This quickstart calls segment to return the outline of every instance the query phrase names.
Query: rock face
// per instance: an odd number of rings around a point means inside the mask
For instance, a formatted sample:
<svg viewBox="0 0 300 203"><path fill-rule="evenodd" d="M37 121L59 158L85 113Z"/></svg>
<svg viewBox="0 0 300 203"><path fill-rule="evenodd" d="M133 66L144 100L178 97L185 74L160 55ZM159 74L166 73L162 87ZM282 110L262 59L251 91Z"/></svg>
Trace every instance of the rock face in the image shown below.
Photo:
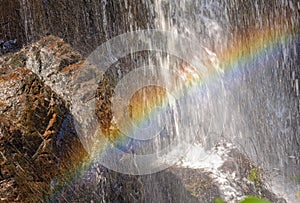
<svg viewBox="0 0 300 203"><path fill-rule="evenodd" d="M2 200L10 201L19 200L26 201L33 198L41 199L44 196L43 191L47 191L51 180L59 171L59 156L56 145L57 137L61 124L67 109L63 100L40 80L36 74L24 68L17 68L13 70L9 68L2 67L0 80L1 86L0 92L1 96L0 122L1 128L0 146L1 156L1 174L2 184L15 184L15 195L11 195L9 191L1 191Z"/></svg>
<svg viewBox="0 0 300 203"><path fill-rule="evenodd" d="M276 197L268 188L262 177L251 162L237 151L231 149L224 157L224 163L220 168L207 170L198 168L191 168L185 165L178 165L156 174L141 176L132 176L114 172L89 159L78 137L73 125L73 118L69 111L69 103L72 81L83 64L83 58L61 39L53 36L47 36L14 54L7 54L0 58L0 172L0 197L3 202L39 202L43 201L60 202L153 202L214 202L215 197L223 197L231 203L248 195L261 196L280 203L285 201ZM99 83L99 99L103 99L102 108L110 100L104 96L112 97L111 87L106 86ZM107 115L100 121L108 124L112 116Z"/></svg>
<svg viewBox="0 0 300 203"><path fill-rule="evenodd" d="M0 163L1 193L1 200L9 202L15 201L28 202L35 202L46 198L46 196L50 191L50 185L54 177L59 178L63 178L66 173L84 157L87 155L84 150L78 138L72 125L72 120L68 112L68 109L66 101L43 82L48 81L42 76L45 71L41 68L49 68L48 75L55 74L54 68L62 69L70 65L63 57L59 60L54 61L51 54L56 54L62 56L61 51L65 51L65 57L69 57L67 60L72 60L72 56L67 55L72 51L63 48L66 44L56 38L50 37L38 42L39 48L36 44L26 48L14 55L10 54L0 59L0 93L1 97L0 102L0 145L1 159ZM49 55L43 58L39 54L42 50ZM72 52L77 57L75 61L81 59L79 54ZM59 44L55 47L51 42ZM33 72L41 73L39 76ZM41 63L34 62L35 59ZM33 65L36 64L40 69ZM46 46L52 46L52 49Z"/></svg>
<svg viewBox="0 0 300 203"><path fill-rule="evenodd" d="M214 33L213 29L209 31L210 24L201 21L198 17L210 17L218 23L226 21L225 27L233 40L240 35L246 39L250 37L254 26L258 30L263 29L264 22L269 26L281 24L295 29L295 34L299 34L299 5L293 1L252 1L238 0L216 1L211 4L206 1L177 1L129 0L114 1L100 0L62 0L58 1L46 0L0 0L0 55L5 54L0 60L0 199L7 202L17 201L22 202L32 202L44 200L55 193L51 200L61 202L68 201L149 202L153 201L186 202L212 202L215 196L226 196L227 200L236 201L223 193L219 182L212 181L220 174L191 169L174 168L151 176L141 177L128 176L110 171L94 163L89 166L84 165L90 161L79 140L73 125L73 117L69 112L70 90L71 82L84 61L82 56L86 56L99 45L107 40L124 32L142 29L168 27L169 23L182 30L190 32L189 27L195 29L209 44L211 40L201 34L208 32ZM245 109L246 125L252 126L251 141L255 141L260 149L257 156L272 160L275 167L288 155L295 158L286 158L283 168L299 165L299 128L299 89L300 85L299 72L299 39L292 57L298 59L283 66L276 66L255 79L248 73L244 75L247 80L243 83L246 91L237 96L242 101L235 101L236 105ZM265 187L261 188L260 180L254 177L250 178L252 182L247 179L254 171L246 159L236 155L232 157L238 164L241 177L237 180L227 175L236 170L232 161L226 161L222 169L227 177L226 184L233 182L239 196L248 195L261 195L275 201L280 201ZM113 87L105 88L118 76L113 76L99 85L98 100L98 115L102 129L109 129L112 118L109 105L109 100L113 93ZM274 100L275 109L291 109L285 113L275 112L269 115L266 109ZM282 132L283 126L273 127L273 121L281 115L278 122L291 130ZM277 98L286 98L285 93L289 93L292 88L291 94L295 100L281 100L280 105ZM237 134L247 128L235 128L237 133L229 132L229 135ZM264 86L272 86L279 87L265 92ZM24 45L29 45L17 53L6 54L20 49ZM221 41L225 41L225 34L220 36ZM282 84L292 82L291 87ZM217 13L211 12L215 9L221 9ZM190 25L190 21L201 22ZM277 159L280 152L283 158ZM190 5L192 9L188 9L185 4ZM284 54L281 61L286 62ZM83 171L87 171L84 175L79 175ZM249 145L247 139L244 147ZM202 28L200 24L208 24ZM270 142L270 138L274 139L274 143ZM252 87L249 83L258 85ZM245 100L250 102L240 104ZM286 170L287 175L292 172ZM77 51L72 51L71 46ZM58 37L48 35L52 34Z"/></svg>
<svg viewBox="0 0 300 203"><path fill-rule="evenodd" d="M17 44L17 40L15 39L13 40L7 40L9 41L0 40L0 55L1 55L11 52L16 52L14 51L18 50Z"/></svg>
<svg viewBox="0 0 300 203"><path fill-rule="evenodd" d="M1 28L0 33L0 39L5 41L17 39L16 47L19 48L41 38L48 34L52 34L62 38L71 45L82 54L87 55L102 43L111 38L125 32L141 29L158 28L154 26L159 11L154 7L158 2L151 0L135 0L134 2L129 0L112 1L100 0L79 0L75 2L70 0L63 0L56 2L49 0L0 0L0 24ZM285 20L290 23L299 25L298 19L299 17L299 8L294 8L296 5L290 7L289 3L285 3L269 1L261 1L256 4L250 1L225 0L207 4L216 10L215 5L225 5L222 13L227 13L231 25L229 27L234 32L240 32L249 33L248 26L251 30L251 25L254 21L258 23L257 18L265 12L269 12L269 18L272 23L272 16L282 13L286 13ZM181 10L164 1L162 7L172 20L178 23L185 18L184 13L180 13L178 17L176 14ZM198 10L194 10L192 13L201 12L202 6ZM197 7L198 2L191 5L193 9ZM186 8L186 11L190 16L191 12ZM253 12L258 8L258 12ZM192 18L197 16L191 15ZM205 30L200 31L205 33ZM185 24L180 26L187 26Z"/></svg>
<svg viewBox="0 0 300 203"><path fill-rule="evenodd" d="M70 46L57 37L48 36L14 54L9 54L0 58L0 152L0 197L2 202L30 202L53 201L64 202L64 200L81 202L94 200L128 202L136 201L142 197L140 191L142 187L137 177L123 175L106 169L90 161L76 133L73 123L73 119L68 109L68 88L76 70L81 67L82 59L81 55L73 51ZM130 194L130 190L136 190L135 195ZM92 182L86 180L92 178Z"/></svg>
<svg viewBox="0 0 300 203"><path fill-rule="evenodd" d="M194 158L192 163L188 161L189 157L185 157L182 161L164 171L155 174L143 176L142 179L144 187L145 202L150 202L154 199L159 202L188 202L192 203L197 202L203 202L214 203L216 198L220 197L228 203L233 203L238 202L247 196L255 196L267 199L274 203L286 203L285 199L279 197L272 192L266 180L268 178L265 172L260 168L255 166L248 158L238 151L238 149L228 144L224 144L216 146L211 158L208 157L200 162L203 166L198 166ZM214 159L219 159L223 161L219 166L214 166ZM202 164L209 163L206 167ZM156 197L152 197L154 193Z"/></svg>
<svg viewBox="0 0 300 203"><path fill-rule="evenodd" d="M70 88L71 84L70 83L73 77L73 73L79 68L83 62L82 57L78 52L74 52L71 48L69 44L65 43L62 39L50 35L40 40L21 50L19 53L15 54L16 63L26 64L26 67L35 73L48 85L65 100L67 101L69 96ZM13 60L7 63L14 63L14 60Z"/></svg>
<svg viewBox="0 0 300 203"><path fill-rule="evenodd" d="M153 8L149 1L138 0L133 2L128 0L116 1L94 0L90 1L82 0L76 1L64 0L57 2L49 0L13 0L9 1L5 0L0 0L0 7L1 12L0 17L0 22L1 28L0 35L0 39L9 40L18 39L18 47L32 42L41 38L50 33L60 37L71 44L76 49L85 55L93 50L107 39L127 31L141 29L151 28L151 18L153 18Z"/></svg>

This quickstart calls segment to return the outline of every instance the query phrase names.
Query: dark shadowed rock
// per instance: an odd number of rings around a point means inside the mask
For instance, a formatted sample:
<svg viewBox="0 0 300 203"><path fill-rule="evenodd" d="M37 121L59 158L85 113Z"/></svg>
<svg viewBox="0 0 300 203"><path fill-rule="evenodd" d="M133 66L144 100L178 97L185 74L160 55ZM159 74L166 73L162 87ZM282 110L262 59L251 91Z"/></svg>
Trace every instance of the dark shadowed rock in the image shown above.
<svg viewBox="0 0 300 203"><path fill-rule="evenodd" d="M12 40L5 41L0 39L0 56L7 53L12 52L14 52L18 50L17 44L17 40L16 39Z"/></svg>
<svg viewBox="0 0 300 203"><path fill-rule="evenodd" d="M7 40L14 39L18 39L18 47L28 44L43 37L48 34L52 34L61 37L67 42L71 43L74 48L84 54L88 54L101 44L112 37L116 36L125 32L140 29L144 29L153 27L154 9L150 1L139 0L133 1L122 0L118 1L92 0L87 1L85 0L72 1L68 0L55 1L49 0L33 0L29 1L13 0L0 0L0 24L1 28L0 33L0 39Z"/></svg>

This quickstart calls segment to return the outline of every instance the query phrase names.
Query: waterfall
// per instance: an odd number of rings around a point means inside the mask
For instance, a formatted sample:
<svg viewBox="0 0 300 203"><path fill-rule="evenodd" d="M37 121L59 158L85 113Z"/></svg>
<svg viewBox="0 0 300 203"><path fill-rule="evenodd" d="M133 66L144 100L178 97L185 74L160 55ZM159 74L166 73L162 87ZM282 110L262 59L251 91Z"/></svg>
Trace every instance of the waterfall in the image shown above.
<svg viewBox="0 0 300 203"><path fill-rule="evenodd" d="M60 64L46 66L42 72L34 71L55 56L47 53L46 48L36 54L44 54L39 63L36 58L25 60L27 66L37 74L45 74L44 82L65 99L72 102L71 110L77 133L86 149L94 159L95 168L102 165L121 174L145 175L145 183L154 184L156 173L168 176L167 168L193 169L211 174L211 178L217 182L220 190L227 190L224 195L227 202L238 201L244 197L243 191L232 186L225 173L219 170L227 160L230 150L236 150L244 155L254 167L262 168L267 177L266 184L290 202L298 201L296 194L300 189L299 183L300 167L300 37L300 2L291 0L274 1L262 0L245 1L231 0L139 0L133 1L81 0L75 1L63 0L55 2L49 0L37 1L19 0L16 8L21 7L13 17L20 15L20 19L13 19L18 26L12 27L11 39L17 38L25 45L48 34L56 35L68 43L86 59L79 64L78 73L65 80L65 76L58 71ZM8 36L1 32L0 37L1 45ZM0 14L0 24L9 25L1 19L10 19ZM61 81L53 82L51 78L57 74ZM243 176L240 174L229 174L235 177ZM32 56L35 49L30 49ZM49 74L51 67L54 72Z"/></svg>

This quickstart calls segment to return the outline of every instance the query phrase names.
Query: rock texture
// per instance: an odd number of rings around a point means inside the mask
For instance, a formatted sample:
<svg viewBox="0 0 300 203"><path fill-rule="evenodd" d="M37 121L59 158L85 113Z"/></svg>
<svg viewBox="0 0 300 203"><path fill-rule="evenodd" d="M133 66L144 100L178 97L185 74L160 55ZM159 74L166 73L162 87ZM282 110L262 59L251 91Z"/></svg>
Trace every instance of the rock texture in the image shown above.
<svg viewBox="0 0 300 203"><path fill-rule="evenodd" d="M173 24L184 31L199 31L199 37L210 43L216 43L203 33L212 31L198 17L211 18L219 23L227 21L223 29L231 34L229 38L235 39L239 35L249 39L252 28L263 29L262 22L270 26L281 24L295 28L294 33L299 34L299 5L293 1L270 1L266 0L257 2L242 0L215 1L204 5L200 3L210 1L187 1L170 3L150 0L124 0L118 1L96 0L62 0L58 1L46 0L0 0L0 55L5 54L0 61L0 200L7 202L36 202L41 201L68 202L149 202L153 201L180 202L213 202L214 197L221 196L230 200L230 195L224 193L220 182L216 181L218 176L226 174L225 186L233 185L240 198L244 195L261 195L276 202L280 200L274 196L262 182L265 181L253 177L248 180L255 167L247 158L238 153L228 155L235 161L227 160L217 173L187 168L172 168L157 174L144 177L132 177L110 171L95 163L86 166L90 161L79 140L73 125L73 118L69 111L70 92L71 83L84 61L82 55L86 56L99 45L107 40L124 32L149 28L160 28L164 24ZM299 89L300 85L299 72L299 38L292 57L298 59L278 68L280 75L274 69L270 69L271 74L264 74L255 80L249 73L244 76L248 79L244 82L247 92L237 97L250 102L245 109L246 123L254 129L252 135L257 135L250 139L260 146L258 156L271 158L277 167L278 152L284 147L283 158L287 154L298 159L287 159L283 167L299 164L299 137L297 133L299 124ZM98 117L103 131L110 128L112 119L110 103L118 72L116 67L98 87ZM268 98L273 98L277 105L278 98L286 98L281 92L291 93L297 102L291 101L289 105L284 99L281 106L291 110L282 123L286 126L291 126L291 130L282 133L282 140L276 137L282 128L277 128L275 137L270 131L275 129L269 121L274 121L273 115L263 117L268 114L256 107L256 100L266 110ZM277 88L265 92L261 87L276 84ZM274 143L269 142L271 136L275 143L287 143L274 149ZM13 54L6 54L20 49L31 42L32 44ZM239 174L238 178L230 176L236 169ZM281 85L282 81L291 82L291 86ZM250 83L259 85L254 87L248 89ZM261 90L252 95L252 89ZM221 36L221 41L225 41L225 34ZM201 22L191 25L190 21ZM216 14L213 9L221 9ZM237 102L236 106L244 106ZM128 71L122 68L124 74ZM272 75L268 79L265 75ZM247 121L254 121L250 125ZM287 170L287 174L294 173ZM188 9L187 4L193 9ZM72 51L71 46L77 51ZM281 60L286 61L284 56Z"/></svg>
<svg viewBox="0 0 300 203"><path fill-rule="evenodd" d="M11 195L9 191L1 191L2 200L11 201L20 200L25 201L42 199L44 192L48 190L51 179L59 173L59 153L56 145L57 137L60 127L67 110L63 101L47 86L40 80L36 74L24 68L17 68L13 70L9 68L1 68L2 73L0 79L1 87L0 91L1 97L0 121L1 129L0 147L1 155L1 174L2 184L12 183L16 185L15 190L15 195Z"/></svg>
<svg viewBox="0 0 300 203"><path fill-rule="evenodd" d="M0 24L1 28L0 33L0 39L5 41L17 39L16 47L19 48L41 38L48 34L52 34L61 37L67 42L71 43L73 47L81 53L87 55L103 42L113 37L128 31L151 28L156 28L155 23L159 11L154 7L158 2L151 0L137 0L133 1L127 0L114 1L98 0L79 0L75 2L70 0L63 0L56 2L49 0L0 0ZM275 2L266 0L257 2L257 4L243 0L225 0L227 1L207 2L211 10L222 8L222 13L229 15L223 18L229 18L230 24L229 29L234 33L233 38L238 33L242 32L247 35L252 24L257 23L257 18L264 14L268 15L268 21L273 22L274 15L286 13L284 20L299 27L299 8L290 7L289 3ZM186 11L191 18L197 18L197 15L189 15L192 13L188 9L182 13L179 8L173 7L176 2L173 3L163 2L162 6L164 11L168 14L171 20L179 24L183 21L188 20L184 13ZM204 5L193 2L191 6L194 14L202 11ZM213 16L214 19L220 16ZM188 26L183 23L183 27ZM225 20L220 18L219 21ZM200 31L205 33L205 30Z"/></svg>
<svg viewBox="0 0 300 203"><path fill-rule="evenodd" d="M219 197L229 203L236 203L248 196L255 196L267 199L274 203L285 203L286 199L279 197L273 193L267 180L269 177L261 168L257 167L245 156L236 148L232 145L223 143L216 146L212 155L214 159L222 159L222 164L218 167L211 163L205 166L203 163L209 163L210 158L202 159L202 166L197 165L195 162L185 163L185 160L166 170L155 174L144 176L142 178L144 189L145 202L151 202L153 199L153 194L155 194L155 199L159 202L188 202L192 203L197 202L203 202L214 203L215 199ZM185 157L184 159L189 159L189 157Z"/></svg>
<svg viewBox="0 0 300 203"><path fill-rule="evenodd" d="M7 40L9 41L0 40L0 55L2 55L10 52L14 52L18 50L17 44L17 40L15 39L13 40Z"/></svg>
<svg viewBox="0 0 300 203"><path fill-rule="evenodd" d="M82 146L74 128L72 115L68 112L72 81L81 68L84 61L80 54L72 50L71 46L58 37L47 36L14 54L7 54L0 58L0 153L0 197L3 202L39 202L43 201L64 202L150 202L154 201L163 202L214 202L215 197L222 197L230 201L234 201L247 195L263 196L275 202L285 202L279 199L269 190L262 177L258 175L249 179L254 166L249 160L237 151L232 150L227 154L222 167L217 170L194 169L179 165L158 173L141 177L121 174L106 169L97 163L90 160ZM113 85L108 82L109 77L114 77L113 71L99 84L98 93L99 106L98 113L102 113L100 126L104 129L109 127L111 116L109 99L113 94ZM230 194L230 188L234 188L234 192Z"/></svg>
<svg viewBox="0 0 300 203"><path fill-rule="evenodd" d="M15 201L26 202L36 202L45 199L50 192L50 186L54 178L65 179L70 170L87 156L77 136L73 126L73 122L68 109L67 104L64 99L45 84L47 76L43 76L43 72L42 68L48 68L48 75L55 74L54 68L57 67L63 69L71 64L65 61L73 59L64 59L61 53L63 50L66 58L70 53L62 45L67 45L57 38L49 37L37 43L41 47L36 47L36 44L25 48L21 51L15 54L9 54L0 59L0 93L1 97L0 102L0 149L1 155L0 160L1 196L1 200L9 202ZM38 54L42 51L48 55L43 58ZM56 60L50 56L55 55L63 58ZM71 52L77 56L77 61L80 60L80 55L74 52ZM54 46L51 42L59 44L59 41L61 46ZM35 73L41 73L39 76ZM40 63L35 62L37 59Z"/></svg>
<svg viewBox="0 0 300 203"><path fill-rule="evenodd" d="M82 61L81 55L71 49L70 45L65 43L59 38L52 36L48 36L14 54L8 54L0 58L0 152L0 197L2 202L39 202L46 201L63 202L67 201L83 202L94 200L116 202L133 202L142 199L140 182L137 177L128 176L108 170L90 161L74 129L72 116L69 112L68 100L70 83L77 69L81 67Z"/></svg>
<svg viewBox="0 0 300 203"><path fill-rule="evenodd" d="M151 1L142 1L144 0L132 1L125 0L119 1L91 0L81 0L77 1L63 0L58 2L49 0L0 0L0 7L1 12L0 17L0 23L1 27L0 34L0 39L7 40L18 39L18 48L41 38L50 33L60 37L72 44L73 47L84 54L88 54L107 39L127 31L139 29L151 28L151 22L154 17L153 6L151 6Z"/></svg>

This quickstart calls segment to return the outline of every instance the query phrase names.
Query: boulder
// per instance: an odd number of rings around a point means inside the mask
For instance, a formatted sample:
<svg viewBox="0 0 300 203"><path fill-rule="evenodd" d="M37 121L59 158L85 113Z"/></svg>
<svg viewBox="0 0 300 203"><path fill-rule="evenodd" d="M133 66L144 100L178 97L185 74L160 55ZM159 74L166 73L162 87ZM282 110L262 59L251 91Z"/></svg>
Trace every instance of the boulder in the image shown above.
<svg viewBox="0 0 300 203"><path fill-rule="evenodd" d="M1 97L0 102L0 149L1 155L0 159L1 175L1 184L5 184L14 185L16 192L12 193L6 190L13 186L7 187L0 187L5 190L0 192L3 193L2 200L10 202L18 200L27 201L36 201L43 198L49 189L49 184L54 176L60 173L59 157L58 149L56 145L58 132L60 131L60 127L67 110L65 103L61 98L40 80L38 76L28 69L22 68L16 68L14 69L1 66L0 85L0 93Z"/></svg>
<svg viewBox="0 0 300 203"><path fill-rule="evenodd" d="M90 159L77 135L74 125L74 120L68 108L72 83L77 71L83 62L82 57L60 38L52 36L47 36L15 53L7 54L0 58L0 192L1 202L37 202L46 201L63 202L67 201L74 202L107 201L132 202L140 200L142 196L142 187L138 177L118 173L107 169Z"/></svg>

